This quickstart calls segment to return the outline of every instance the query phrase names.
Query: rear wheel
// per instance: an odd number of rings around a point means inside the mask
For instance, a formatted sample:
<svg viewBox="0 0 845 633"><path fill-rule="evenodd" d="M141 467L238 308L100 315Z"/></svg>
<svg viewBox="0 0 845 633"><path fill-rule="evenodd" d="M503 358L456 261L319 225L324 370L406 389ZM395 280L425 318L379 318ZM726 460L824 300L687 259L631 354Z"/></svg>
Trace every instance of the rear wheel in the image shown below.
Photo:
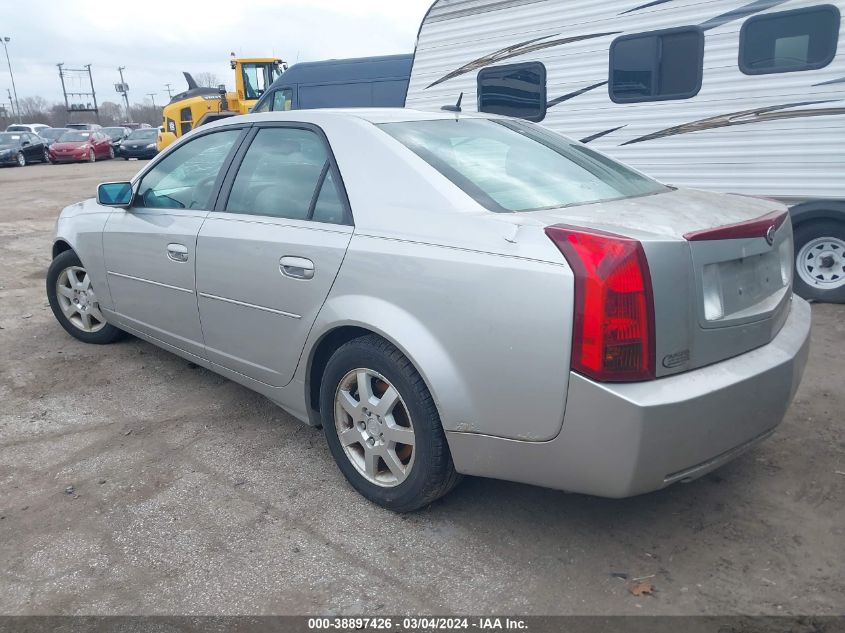
<svg viewBox="0 0 845 633"><path fill-rule="evenodd" d="M353 487L366 498L388 509L399 512L409 512L425 506L449 492L459 481L434 402L423 380L408 359L390 343L374 334L348 342L336 351L327 364L321 385L320 404L324 430L330 450L341 471Z"/></svg>
<svg viewBox="0 0 845 633"><path fill-rule="evenodd" d="M74 337L83 342L95 344L105 344L110 343L122 337L124 333L106 321L100 310L99 304L91 282L90 276L83 266L77 255L72 251L65 251L57 256L50 265L46 281L48 300L54 315L64 329Z"/></svg>
<svg viewBox="0 0 845 633"><path fill-rule="evenodd" d="M845 223L832 220L820 220L803 223L796 227L794 235L795 245L795 292L806 299L830 303L845 303Z"/></svg>

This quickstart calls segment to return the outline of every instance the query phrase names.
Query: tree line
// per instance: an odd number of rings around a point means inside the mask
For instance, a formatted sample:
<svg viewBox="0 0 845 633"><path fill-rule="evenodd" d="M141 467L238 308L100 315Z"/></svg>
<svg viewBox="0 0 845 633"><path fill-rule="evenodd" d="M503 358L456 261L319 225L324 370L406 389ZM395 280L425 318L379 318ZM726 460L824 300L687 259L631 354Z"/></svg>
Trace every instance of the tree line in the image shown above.
<svg viewBox="0 0 845 633"><path fill-rule="evenodd" d="M38 96L21 98L19 102L21 123L43 123L52 127L63 127L66 123L77 122L98 123L97 116L92 112L68 112L64 103L49 104L46 99ZM136 103L130 106L131 121L135 123L146 123L154 127L162 125L162 111L161 107L143 103ZM105 127L119 125L128 122L125 106L111 101L105 101L99 105L99 123ZM13 114L9 104L2 104L0 108L0 131L8 125L19 120Z"/></svg>

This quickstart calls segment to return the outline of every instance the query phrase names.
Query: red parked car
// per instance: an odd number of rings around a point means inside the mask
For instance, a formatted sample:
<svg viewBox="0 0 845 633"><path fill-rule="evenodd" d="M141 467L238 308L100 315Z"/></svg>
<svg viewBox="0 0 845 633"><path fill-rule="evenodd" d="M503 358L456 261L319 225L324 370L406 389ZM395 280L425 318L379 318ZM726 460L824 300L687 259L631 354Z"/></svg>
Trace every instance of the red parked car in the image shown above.
<svg viewBox="0 0 845 633"><path fill-rule="evenodd" d="M77 130L70 130L59 137L49 148L49 157L51 163L70 162L93 162L98 159L105 158L114 158L114 151L110 137L101 131Z"/></svg>

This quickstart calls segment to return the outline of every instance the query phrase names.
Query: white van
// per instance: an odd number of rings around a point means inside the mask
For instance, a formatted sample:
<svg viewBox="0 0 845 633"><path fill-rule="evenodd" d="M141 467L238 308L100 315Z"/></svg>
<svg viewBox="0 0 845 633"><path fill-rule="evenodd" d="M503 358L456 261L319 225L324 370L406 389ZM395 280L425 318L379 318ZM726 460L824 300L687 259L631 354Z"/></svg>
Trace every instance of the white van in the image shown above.
<svg viewBox="0 0 845 633"><path fill-rule="evenodd" d="M455 104L463 92L462 108L522 117L574 137L669 184L778 199L790 204L796 240L796 291L808 298L845 303L845 36L840 26L845 0L438 0L431 6L420 28L406 105L412 108L437 108Z"/></svg>

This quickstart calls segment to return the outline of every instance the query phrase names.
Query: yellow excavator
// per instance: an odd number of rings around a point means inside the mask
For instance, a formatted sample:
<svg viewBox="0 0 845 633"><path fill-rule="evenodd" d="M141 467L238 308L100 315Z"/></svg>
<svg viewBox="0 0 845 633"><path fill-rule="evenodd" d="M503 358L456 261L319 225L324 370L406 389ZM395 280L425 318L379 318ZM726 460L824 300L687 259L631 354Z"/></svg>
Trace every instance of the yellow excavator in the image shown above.
<svg viewBox="0 0 845 633"><path fill-rule="evenodd" d="M190 73L184 72L189 89L173 96L170 101L163 109L163 125L157 139L157 146L160 151L191 130L206 123L241 114L246 114L270 85L286 70L287 66L283 60L272 58L237 58L233 52L230 59L230 66L235 72L235 92L226 92L224 84L216 88L199 86Z"/></svg>

